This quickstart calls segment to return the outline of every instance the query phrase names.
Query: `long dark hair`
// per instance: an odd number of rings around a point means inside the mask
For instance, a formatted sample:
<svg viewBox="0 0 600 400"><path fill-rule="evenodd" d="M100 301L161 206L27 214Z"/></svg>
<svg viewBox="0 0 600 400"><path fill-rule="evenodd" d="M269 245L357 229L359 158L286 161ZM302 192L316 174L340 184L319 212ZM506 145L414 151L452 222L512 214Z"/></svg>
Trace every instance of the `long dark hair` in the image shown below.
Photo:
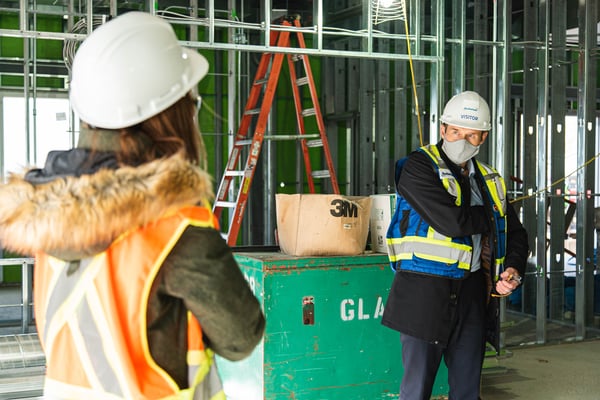
<svg viewBox="0 0 600 400"><path fill-rule="evenodd" d="M162 112L136 125L119 130L120 151L116 153L119 163L127 165L137 165L157 159L167 157L181 152L192 163L206 170L206 151L195 117L196 111L196 99L189 93L174 104Z"/></svg>

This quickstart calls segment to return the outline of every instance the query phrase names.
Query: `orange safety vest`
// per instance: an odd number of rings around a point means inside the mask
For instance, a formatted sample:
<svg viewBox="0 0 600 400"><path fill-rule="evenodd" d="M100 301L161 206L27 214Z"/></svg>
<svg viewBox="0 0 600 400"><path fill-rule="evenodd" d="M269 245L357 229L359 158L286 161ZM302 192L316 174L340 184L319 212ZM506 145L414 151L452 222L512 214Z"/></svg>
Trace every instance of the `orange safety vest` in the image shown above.
<svg viewBox="0 0 600 400"><path fill-rule="evenodd" d="M188 346L189 388L182 390L168 374L153 359L149 350L146 321L148 298L152 284L165 259L188 226L216 227L218 223L208 207L187 207L165 216L145 226L123 234L104 252L80 261L78 268L70 268L71 264L43 253L36 255L34 282L35 311L37 328L46 357L47 366L44 391L45 398L58 399L174 399L221 400L225 398L211 350L204 348L200 324L188 311Z"/></svg>

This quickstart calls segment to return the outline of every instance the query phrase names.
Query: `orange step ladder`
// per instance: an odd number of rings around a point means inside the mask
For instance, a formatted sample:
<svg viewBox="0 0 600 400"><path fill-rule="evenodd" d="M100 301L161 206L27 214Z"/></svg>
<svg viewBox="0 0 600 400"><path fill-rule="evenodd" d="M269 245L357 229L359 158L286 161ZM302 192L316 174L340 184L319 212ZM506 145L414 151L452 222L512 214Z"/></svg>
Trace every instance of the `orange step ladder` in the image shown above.
<svg viewBox="0 0 600 400"><path fill-rule="evenodd" d="M213 212L220 221L221 229L226 225L228 229L222 235L230 246L235 246L246 206L251 185L263 142L265 138L265 132L284 57L287 57L295 107L298 134L277 138L275 134L272 139L289 140L299 140L301 144L309 191L315 193L315 179L329 179L333 192L339 195L339 188L329 147L310 64L307 56L301 54L263 53L255 75L254 80L224 173L219 186L213 208ZM306 48L302 32L290 30L272 30L270 36L270 46L290 47L292 34L297 37L298 47ZM322 149L327 169L313 171L309 149ZM305 118L315 116L319 133L305 134ZM303 108L300 90L304 85L308 87L312 104L311 108ZM301 27L299 19L289 18L283 20L282 25L287 28ZM225 208L231 210L228 225L221 222ZM305 76L297 76L295 65L299 61L303 67ZM242 169L240 163L243 151L247 151L247 159ZM249 136L249 130L254 120L256 120L253 134Z"/></svg>

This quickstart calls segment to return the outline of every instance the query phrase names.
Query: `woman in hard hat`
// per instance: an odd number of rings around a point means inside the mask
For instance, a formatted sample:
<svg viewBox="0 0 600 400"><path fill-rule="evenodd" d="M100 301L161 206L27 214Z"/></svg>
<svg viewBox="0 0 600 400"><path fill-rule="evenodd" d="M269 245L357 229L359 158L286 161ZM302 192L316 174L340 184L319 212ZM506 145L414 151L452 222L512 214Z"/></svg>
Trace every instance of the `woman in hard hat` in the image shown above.
<svg viewBox="0 0 600 400"><path fill-rule="evenodd" d="M440 131L442 139L438 144L424 146L397 163L401 168L397 182L398 203L388 231L388 253L395 275L382 320L383 324L401 333L403 372L400 394L402 400L425 400L431 397L433 385L442 357L448 368L449 399L475 400L479 398L481 371L487 340L499 351L498 297L507 295L517 288L524 273L528 253L527 234L508 201L504 181L494 168L475 159L491 128L489 106L478 93L467 91L454 96L445 106Z"/></svg>
<svg viewBox="0 0 600 400"><path fill-rule="evenodd" d="M203 143L195 124L196 100L190 93L209 70L207 61L198 53L181 47L170 25L156 16L132 11L99 27L83 42L74 59L70 95L72 105L82 122L78 146L68 151L51 152L43 169L33 169L0 187L0 239L5 247L23 254L35 254L34 299L36 323L47 361L44 398L61 399L155 399L164 398L225 399L213 359L213 352L233 361L247 357L262 338L265 321L260 306L218 230L208 203L212 196L212 181L204 170Z"/></svg>

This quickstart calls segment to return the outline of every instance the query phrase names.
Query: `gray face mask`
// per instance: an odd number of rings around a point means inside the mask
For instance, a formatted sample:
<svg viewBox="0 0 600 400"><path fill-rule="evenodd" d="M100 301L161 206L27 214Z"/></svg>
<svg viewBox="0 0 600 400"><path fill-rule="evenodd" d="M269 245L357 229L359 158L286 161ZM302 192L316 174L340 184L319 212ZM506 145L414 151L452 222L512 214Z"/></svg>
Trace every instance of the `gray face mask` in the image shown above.
<svg viewBox="0 0 600 400"><path fill-rule="evenodd" d="M473 157L478 154L480 146L475 146L470 143L465 139L461 139L453 142L443 141L442 148L450 160L455 164L460 165L464 163Z"/></svg>

